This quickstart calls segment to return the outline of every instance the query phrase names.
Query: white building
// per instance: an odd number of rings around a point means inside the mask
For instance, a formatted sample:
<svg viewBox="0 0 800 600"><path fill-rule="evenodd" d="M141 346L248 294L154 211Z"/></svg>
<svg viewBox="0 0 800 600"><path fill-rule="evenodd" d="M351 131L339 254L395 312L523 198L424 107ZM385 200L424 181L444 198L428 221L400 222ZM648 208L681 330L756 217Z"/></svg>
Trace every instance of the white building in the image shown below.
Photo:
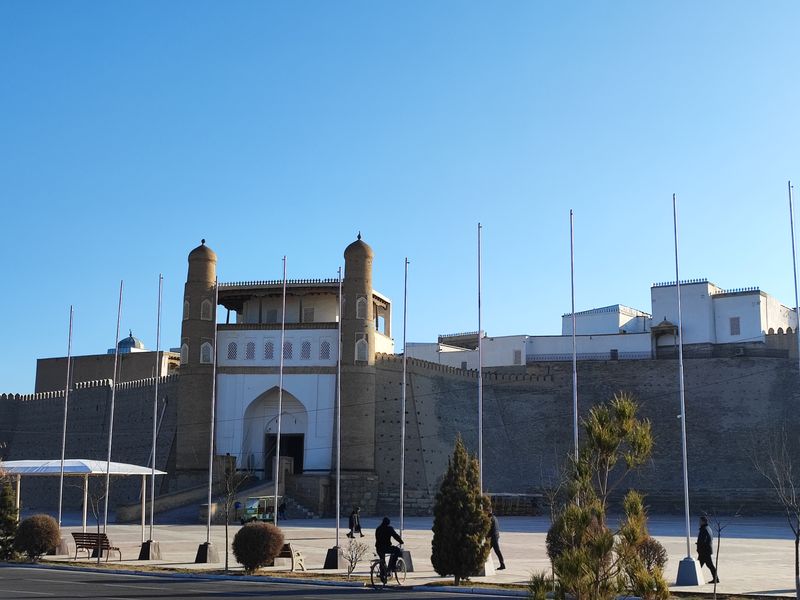
<svg viewBox="0 0 800 600"><path fill-rule="evenodd" d="M769 334L794 332L797 327L797 316L793 310L757 288L744 288L725 290L704 279L680 282L683 341L685 346L710 353L713 346L764 344ZM677 298L675 282L653 284L651 288L651 313L618 304L575 313L576 344L578 358L582 360L623 360L655 358L661 352L674 349L677 343ZM562 335L518 335L482 338L483 367L522 365L529 362L572 360L572 313L562 315ZM474 369L478 367L477 332L442 336L434 343L408 343L408 356L459 368Z"/></svg>

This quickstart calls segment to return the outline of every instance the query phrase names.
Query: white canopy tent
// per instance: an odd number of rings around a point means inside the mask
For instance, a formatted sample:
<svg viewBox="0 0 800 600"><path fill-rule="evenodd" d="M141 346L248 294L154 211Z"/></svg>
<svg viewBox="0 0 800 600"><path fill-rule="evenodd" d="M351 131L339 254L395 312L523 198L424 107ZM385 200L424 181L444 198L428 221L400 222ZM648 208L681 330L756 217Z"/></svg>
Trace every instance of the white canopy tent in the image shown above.
<svg viewBox="0 0 800 600"><path fill-rule="evenodd" d="M0 462L0 469L11 475L16 475L16 508L20 509L21 477L26 476L61 476L61 459L54 460L21 460ZM87 516L88 482L90 476L106 476L107 461L87 459L65 459L63 463L63 472L65 477L83 477L83 516L82 521L83 531L86 531ZM142 477L142 527L144 527L146 478L153 473L151 467L115 462L110 462L109 471L109 476L134 476L138 475ZM165 475L165 471L155 470L156 475Z"/></svg>

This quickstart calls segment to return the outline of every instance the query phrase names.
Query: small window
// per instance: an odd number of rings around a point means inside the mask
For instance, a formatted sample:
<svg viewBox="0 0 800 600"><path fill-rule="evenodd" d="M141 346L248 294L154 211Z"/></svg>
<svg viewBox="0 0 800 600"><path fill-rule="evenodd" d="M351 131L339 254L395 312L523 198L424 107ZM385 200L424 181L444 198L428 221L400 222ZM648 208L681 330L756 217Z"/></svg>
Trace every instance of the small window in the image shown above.
<svg viewBox="0 0 800 600"><path fill-rule="evenodd" d="M521 365L521 354L522 354L521 350L516 349L518 350L514 350L513 355L513 364L516 365Z"/></svg>
<svg viewBox="0 0 800 600"><path fill-rule="evenodd" d="M264 344L264 360L274 360L274 343L270 340L266 340Z"/></svg>
<svg viewBox="0 0 800 600"><path fill-rule="evenodd" d="M331 356L331 345L329 341L323 340L320 345L320 352L319 354L320 360L329 360Z"/></svg>
<svg viewBox="0 0 800 600"><path fill-rule="evenodd" d="M212 364L213 360L213 349L212 344L208 342L204 342L201 346L200 358L200 362L204 364Z"/></svg>
<svg viewBox="0 0 800 600"><path fill-rule="evenodd" d="M367 319L367 302L366 298L362 296L357 299L356 306L356 319Z"/></svg>
<svg viewBox="0 0 800 600"><path fill-rule="evenodd" d="M314 323L314 307L303 307L303 314L302 318L304 323Z"/></svg>
<svg viewBox="0 0 800 600"><path fill-rule="evenodd" d="M185 299L183 306L183 320L185 320L189 319L190 305L189 301Z"/></svg>
<svg viewBox="0 0 800 600"><path fill-rule="evenodd" d="M293 349L292 342L288 341L285 341L283 347L283 356L284 360L288 360L292 359L293 355Z"/></svg>
<svg viewBox="0 0 800 600"><path fill-rule="evenodd" d="M238 348L236 342L230 342L227 347L227 360L237 360Z"/></svg>
<svg viewBox="0 0 800 600"><path fill-rule="evenodd" d="M364 338L363 338L356 341L355 348L355 360L357 361L368 362L368 341Z"/></svg>
<svg viewBox="0 0 800 600"><path fill-rule="evenodd" d="M467 368L467 361L462 361L461 364L461 368L462 370L466 370Z"/></svg>
<svg viewBox="0 0 800 600"><path fill-rule="evenodd" d="M311 356L311 342L307 340L302 342L301 349L301 360L310 360Z"/></svg>
<svg viewBox="0 0 800 600"><path fill-rule="evenodd" d="M189 350L188 348L188 344L185 343L181 345L180 356L180 363L183 364L187 364L188 362L188 354Z"/></svg>
<svg viewBox="0 0 800 600"><path fill-rule="evenodd" d="M730 317L730 336L740 336L740 317Z"/></svg>
<svg viewBox="0 0 800 600"><path fill-rule="evenodd" d="M202 301L201 308L201 320L212 320L212 304L210 300L206 299Z"/></svg>
<svg viewBox="0 0 800 600"><path fill-rule="evenodd" d="M272 324L277 323L277 309L267 309L265 317L265 323Z"/></svg>
<svg viewBox="0 0 800 600"><path fill-rule="evenodd" d="M255 360L255 342L248 341L246 345L245 358L247 360Z"/></svg>

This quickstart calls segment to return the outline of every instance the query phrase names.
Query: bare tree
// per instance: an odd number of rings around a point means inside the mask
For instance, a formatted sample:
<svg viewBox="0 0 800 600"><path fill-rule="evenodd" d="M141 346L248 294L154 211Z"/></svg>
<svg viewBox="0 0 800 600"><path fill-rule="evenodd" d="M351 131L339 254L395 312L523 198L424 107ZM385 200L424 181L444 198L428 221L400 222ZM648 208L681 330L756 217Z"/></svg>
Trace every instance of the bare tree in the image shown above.
<svg viewBox="0 0 800 600"><path fill-rule="evenodd" d="M234 457L226 457L227 461L222 473L222 498L225 534L225 572L229 571L229 525L238 493L245 484L251 477L251 473L237 470Z"/></svg>
<svg viewBox="0 0 800 600"><path fill-rule="evenodd" d="M781 429L763 437L766 441L761 449L756 445L751 446L751 459L756 470L769 482L794 534L794 562L796 597L800 599L800 479L793 471L793 465L796 449L792 445L786 430L783 426Z"/></svg>
<svg viewBox="0 0 800 600"><path fill-rule="evenodd" d="M716 547L714 559L717 575L714 579L713 599L716 600L717 596L717 586L719 579L719 558L722 536L722 532L730 525L730 521L719 515L712 508L712 512L704 511L704 513L716 535ZM734 519L741 516L741 508L730 518Z"/></svg>
<svg viewBox="0 0 800 600"><path fill-rule="evenodd" d="M363 558L369 549L368 545L357 539L351 539L343 551L343 556L347 564L347 574L348 580L358 564Z"/></svg>

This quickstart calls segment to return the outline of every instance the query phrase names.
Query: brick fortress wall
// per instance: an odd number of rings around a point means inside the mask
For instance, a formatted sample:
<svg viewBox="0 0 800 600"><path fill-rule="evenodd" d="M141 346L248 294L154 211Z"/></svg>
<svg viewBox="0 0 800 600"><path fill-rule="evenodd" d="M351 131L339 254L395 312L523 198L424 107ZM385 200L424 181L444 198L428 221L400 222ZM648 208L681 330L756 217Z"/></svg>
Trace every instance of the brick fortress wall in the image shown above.
<svg viewBox="0 0 800 600"><path fill-rule="evenodd" d="M691 511L734 510L757 512L776 509L770 489L753 467L750 449L762 443L782 424L790 431L797 430L800 412L793 408L800 404L796 362L784 359L741 357L685 360L686 407L690 500ZM484 489L494 493L537 493L549 485L572 446L572 406L571 363L544 363L484 373ZM406 510L410 515L429 512L458 432L471 451L477 451L477 373L410 359L408 365L406 463ZM635 361L587 361L578 364L579 412L583 417L591 405L610 399L617 390L630 391L641 404L641 415L652 420L655 445L652 461L624 484L643 490L652 509L671 512L683 510L683 500L677 363L664 360ZM399 505L400 418L402 357L383 356L376 363L376 470L379 476L379 512L397 513Z"/></svg>
<svg viewBox="0 0 800 600"><path fill-rule="evenodd" d="M0 458L7 460L40 459L60 459L64 400L64 392L48 392L34 395L0 395L0 442L7 442L6 449L0 448ZM108 428L111 394L110 381L76 383L69 394L65 458L107 459ZM153 378L119 384L116 391L112 454L112 461L148 466L151 449L154 390ZM159 416L166 405L157 442L156 467L165 471L176 428L177 376L172 375L159 379ZM59 477L25 477L22 482L22 500L25 507L51 507L57 505ZM137 502L139 498L141 477L112 478L110 504ZM69 479L65 485L65 507L78 510L82 501L81 481ZM102 489L104 477L95 477L91 489Z"/></svg>

